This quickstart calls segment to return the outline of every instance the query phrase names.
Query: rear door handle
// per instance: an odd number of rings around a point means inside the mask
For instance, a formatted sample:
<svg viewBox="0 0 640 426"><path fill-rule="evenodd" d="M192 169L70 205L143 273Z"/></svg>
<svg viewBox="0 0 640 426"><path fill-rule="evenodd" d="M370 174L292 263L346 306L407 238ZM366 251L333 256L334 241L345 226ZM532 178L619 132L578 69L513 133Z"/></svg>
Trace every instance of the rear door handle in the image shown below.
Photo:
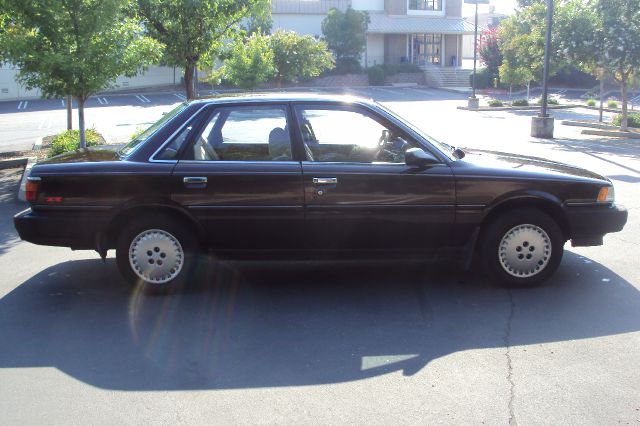
<svg viewBox="0 0 640 426"><path fill-rule="evenodd" d="M188 187L194 188L195 187L206 187L207 181L207 177L184 177L183 179L183 183Z"/></svg>
<svg viewBox="0 0 640 426"><path fill-rule="evenodd" d="M313 178L313 184L317 186L320 185L334 185L338 183L338 179L334 177L326 178L315 177L317 178Z"/></svg>

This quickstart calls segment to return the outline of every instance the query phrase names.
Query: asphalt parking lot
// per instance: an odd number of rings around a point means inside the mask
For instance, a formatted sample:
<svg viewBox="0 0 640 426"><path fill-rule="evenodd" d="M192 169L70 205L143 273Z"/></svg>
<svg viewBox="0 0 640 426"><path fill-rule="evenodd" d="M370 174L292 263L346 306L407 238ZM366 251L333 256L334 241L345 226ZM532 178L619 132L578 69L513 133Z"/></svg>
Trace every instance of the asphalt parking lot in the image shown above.
<svg viewBox="0 0 640 426"><path fill-rule="evenodd" d="M556 111L556 139L547 141L528 137L532 112L470 112L455 109L466 102L464 95L431 89L379 88L351 90L356 94L374 97L436 137L458 146L525 153L579 165L608 176L615 183L617 200L629 208L629 222L623 232L607 236L603 247L572 248L568 243L560 270L548 284L536 289L508 290L492 286L475 273L464 273L449 265L384 262L233 263L203 260L200 286L191 293L169 297L153 297L130 291L118 273L112 254L104 264L95 253L37 246L17 240L10 217L25 207L14 198L18 169L0 170L0 270L0 383L0 422L4 424L58 423L251 424L637 424L640 420L640 276L638 265L640 233L640 146L637 141L602 139L580 135L578 129L559 124L563 118L592 118L597 112L585 109ZM130 127L168 109L179 99L166 96L162 105L149 93L153 105L91 106L99 130L118 135L124 122ZM22 113L26 123L58 110L29 111ZM0 113L0 123L16 113ZM16 133L28 131L16 124Z"/></svg>

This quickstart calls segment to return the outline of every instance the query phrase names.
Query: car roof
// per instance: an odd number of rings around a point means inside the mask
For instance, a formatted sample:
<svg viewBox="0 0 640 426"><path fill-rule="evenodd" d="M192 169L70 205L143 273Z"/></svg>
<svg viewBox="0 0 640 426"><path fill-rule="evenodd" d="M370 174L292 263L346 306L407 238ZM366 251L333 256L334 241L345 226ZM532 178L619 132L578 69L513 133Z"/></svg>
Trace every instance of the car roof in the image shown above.
<svg viewBox="0 0 640 426"><path fill-rule="evenodd" d="M271 93L268 92L264 93L258 93L224 94L207 97L194 100L190 103L197 104L221 104L228 103L281 102L320 102L343 103L354 103L372 105L376 104L372 99L351 95L306 93L304 92L283 92Z"/></svg>

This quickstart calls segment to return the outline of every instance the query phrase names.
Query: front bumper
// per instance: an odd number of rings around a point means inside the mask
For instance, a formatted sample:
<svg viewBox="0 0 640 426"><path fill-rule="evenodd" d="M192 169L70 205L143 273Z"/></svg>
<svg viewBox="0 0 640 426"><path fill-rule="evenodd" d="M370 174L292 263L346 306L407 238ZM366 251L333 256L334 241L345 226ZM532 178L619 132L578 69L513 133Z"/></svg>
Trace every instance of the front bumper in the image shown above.
<svg viewBox="0 0 640 426"><path fill-rule="evenodd" d="M594 246L603 244L603 236L608 233L618 232L623 229L627 221L628 213L625 207L613 204L602 206L598 205L580 206L572 206L566 207L566 211L570 232L569 237L572 241L572 246Z"/></svg>
<svg viewBox="0 0 640 426"><path fill-rule="evenodd" d="M21 239L35 244L43 245L69 247L75 249L96 249L96 237L106 228L109 222L109 216L93 212L89 213L84 213L65 211L56 212L50 211L34 211L28 209L14 215L14 225Z"/></svg>

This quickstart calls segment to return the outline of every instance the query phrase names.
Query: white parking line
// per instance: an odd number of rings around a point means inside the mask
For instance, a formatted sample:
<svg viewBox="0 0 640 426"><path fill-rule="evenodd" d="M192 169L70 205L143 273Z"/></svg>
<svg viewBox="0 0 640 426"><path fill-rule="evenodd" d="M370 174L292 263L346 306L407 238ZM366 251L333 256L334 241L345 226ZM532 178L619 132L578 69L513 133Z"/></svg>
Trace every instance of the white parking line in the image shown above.
<svg viewBox="0 0 640 426"><path fill-rule="evenodd" d="M174 93L173 95L181 100L186 100L186 96L183 95L178 93Z"/></svg>
<svg viewBox="0 0 640 426"><path fill-rule="evenodd" d="M150 103L151 101L143 95L135 95L137 99L141 101L143 103Z"/></svg>
<svg viewBox="0 0 640 426"><path fill-rule="evenodd" d="M65 100L63 99L61 99L61 103L63 108L66 107L65 102Z"/></svg>
<svg viewBox="0 0 640 426"><path fill-rule="evenodd" d="M28 103L28 101L20 101L17 108L19 110L26 110Z"/></svg>
<svg viewBox="0 0 640 426"><path fill-rule="evenodd" d="M96 97L96 98L101 105L108 105L108 102L106 97Z"/></svg>

